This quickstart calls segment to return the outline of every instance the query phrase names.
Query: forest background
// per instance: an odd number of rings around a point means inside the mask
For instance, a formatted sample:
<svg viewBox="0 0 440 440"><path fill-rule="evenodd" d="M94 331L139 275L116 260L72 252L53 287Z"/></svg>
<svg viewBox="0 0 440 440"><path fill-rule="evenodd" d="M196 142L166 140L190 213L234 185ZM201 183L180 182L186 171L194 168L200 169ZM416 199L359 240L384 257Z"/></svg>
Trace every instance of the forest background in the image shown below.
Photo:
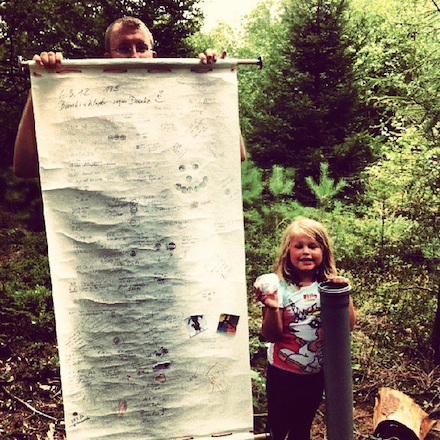
<svg viewBox="0 0 440 440"><path fill-rule="evenodd" d="M376 393L381 386L394 387L410 395L435 419L440 409L440 319L436 319L439 290L440 93L440 61L439 56L440 6L433 0L263 0L236 28L222 22L206 33L199 32L204 20L197 0L136 1L32 0L0 1L0 203L0 433L3 438L61 438L63 424L58 422L49 434L49 422L62 419L62 404L49 272L39 181L18 179L12 173L13 143L29 86L28 73L17 63L18 56L28 59L45 49L61 50L67 58L101 57L104 51L102 34L109 23L123 14L138 16L147 23L156 39L156 49L160 57L193 57L208 47L227 50L229 58L264 58L264 68L239 66L240 119L248 156L242 167L251 352L256 430L264 431L266 406L264 389L265 345L258 334L262 315L253 297L252 284L257 276L271 271L281 235L288 223L300 214L323 221L329 229L339 272L351 279L358 321L352 335L352 361L357 439L372 435L372 412ZM314 438L322 438L323 417L319 418ZM427 438L439 438L439 431L433 430ZM25 405L41 411L43 417Z"/></svg>

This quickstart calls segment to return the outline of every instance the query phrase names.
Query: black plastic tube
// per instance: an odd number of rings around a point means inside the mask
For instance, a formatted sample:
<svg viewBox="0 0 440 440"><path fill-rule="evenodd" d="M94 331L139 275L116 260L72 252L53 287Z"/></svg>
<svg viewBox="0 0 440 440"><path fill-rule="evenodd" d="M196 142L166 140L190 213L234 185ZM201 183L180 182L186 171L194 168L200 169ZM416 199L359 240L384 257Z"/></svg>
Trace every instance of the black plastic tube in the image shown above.
<svg viewBox="0 0 440 440"><path fill-rule="evenodd" d="M349 302L351 288L349 284L343 283L324 282L319 285L319 289L321 300L321 310L323 345L323 357L325 389L327 435L328 440L353 440L354 436L353 407L353 391L351 361L350 325Z"/></svg>

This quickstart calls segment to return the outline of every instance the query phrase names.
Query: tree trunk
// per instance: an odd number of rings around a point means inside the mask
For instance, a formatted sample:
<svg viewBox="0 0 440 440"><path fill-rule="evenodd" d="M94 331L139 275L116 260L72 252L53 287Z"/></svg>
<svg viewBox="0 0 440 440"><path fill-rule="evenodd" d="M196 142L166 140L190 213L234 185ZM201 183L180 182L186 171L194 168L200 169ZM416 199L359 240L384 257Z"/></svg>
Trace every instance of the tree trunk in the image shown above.
<svg viewBox="0 0 440 440"><path fill-rule="evenodd" d="M415 403L413 399L401 392L390 388L381 388L375 404L373 420L375 430L374 435L380 438L385 439L396 438L402 440L423 440L434 425L437 422L429 419L429 414L424 411Z"/></svg>

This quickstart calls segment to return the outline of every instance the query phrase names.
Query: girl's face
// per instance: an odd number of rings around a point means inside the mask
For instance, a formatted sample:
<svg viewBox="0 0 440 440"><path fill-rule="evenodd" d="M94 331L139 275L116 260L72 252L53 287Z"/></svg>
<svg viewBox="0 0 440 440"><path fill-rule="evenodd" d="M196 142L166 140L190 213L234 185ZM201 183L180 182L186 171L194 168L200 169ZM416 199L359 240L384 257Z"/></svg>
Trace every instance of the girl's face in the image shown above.
<svg viewBox="0 0 440 440"><path fill-rule="evenodd" d="M316 270L322 264L323 258L323 253L322 249L316 240L304 234L300 234L292 237L290 242L289 253L290 259L292 264L295 268L303 281L307 280L314 281Z"/></svg>

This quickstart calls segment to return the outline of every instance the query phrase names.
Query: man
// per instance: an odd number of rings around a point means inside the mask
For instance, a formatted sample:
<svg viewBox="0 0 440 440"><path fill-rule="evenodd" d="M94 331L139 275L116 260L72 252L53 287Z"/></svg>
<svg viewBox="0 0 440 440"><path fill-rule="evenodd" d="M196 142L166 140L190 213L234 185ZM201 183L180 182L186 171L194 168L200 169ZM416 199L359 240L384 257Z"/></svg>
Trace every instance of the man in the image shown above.
<svg viewBox="0 0 440 440"><path fill-rule="evenodd" d="M110 58L155 58L156 54L153 49L153 37L149 30L141 20L131 17L123 17L112 23L107 29L105 36L105 57ZM14 156L13 171L16 176L26 178L38 177L39 173L38 158L35 128L35 123L31 93L30 92L26 103L18 129L14 149ZM38 64L46 68L55 68L63 61L63 55L59 52L43 52L39 55L34 55L33 60ZM207 49L204 54L200 54L199 57L202 63L211 63L216 61L218 57L215 51ZM240 134L240 155L242 162L245 158L245 153L243 140ZM223 51L220 58L225 58L227 52Z"/></svg>

